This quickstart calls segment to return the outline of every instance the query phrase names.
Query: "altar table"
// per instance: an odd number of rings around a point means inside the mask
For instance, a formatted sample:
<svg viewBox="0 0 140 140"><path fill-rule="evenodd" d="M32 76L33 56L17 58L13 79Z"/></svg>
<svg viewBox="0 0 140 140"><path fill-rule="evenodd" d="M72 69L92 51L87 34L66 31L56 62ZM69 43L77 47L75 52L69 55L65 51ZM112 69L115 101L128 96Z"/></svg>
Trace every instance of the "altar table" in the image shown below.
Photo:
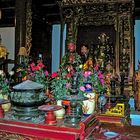
<svg viewBox="0 0 140 140"><path fill-rule="evenodd" d="M130 125L124 126L113 123L100 123L97 118L96 120L96 115L93 114L88 117L85 117L80 123L78 128L74 128L65 126L63 122L63 120L58 120L57 125L48 125L44 123L38 123L40 124L34 123L30 123L19 121L15 121L3 119L1 117L0 122L0 140L96 140L140 140L140 126L132 126ZM110 132L108 131L114 132L118 134L118 136L114 138L109 138L104 135L105 132Z"/></svg>
<svg viewBox="0 0 140 140"><path fill-rule="evenodd" d="M78 140L83 140L91 134L94 130L98 123L97 119L96 119L94 114L87 117L85 117L80 123L78 128L66 127L63 122L63 120L59 120L57 123L57 125L49 125L42 123L38 124L30 123L19 121L14 121L10 120L0 119L0 140L12 140L10 139L19 140L67 140L75 140L80 139Z"/></svg>

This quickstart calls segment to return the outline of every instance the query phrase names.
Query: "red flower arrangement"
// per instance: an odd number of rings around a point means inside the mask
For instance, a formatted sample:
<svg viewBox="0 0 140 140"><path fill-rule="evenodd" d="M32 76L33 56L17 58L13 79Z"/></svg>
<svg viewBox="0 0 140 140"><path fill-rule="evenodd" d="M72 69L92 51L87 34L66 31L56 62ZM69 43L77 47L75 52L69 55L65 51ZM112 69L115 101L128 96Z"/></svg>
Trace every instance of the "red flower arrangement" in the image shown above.
<svg viewBox="0 0 140 140"><path fill-rule="evenodd" d="M99 66L96 65L93 69L87 70L79 69L78 74L79 72L79 78L77 88L79 89L79 93L77 94L82 95L86 90L86 88L90 88L97 93L100 93L105 91L107 87L106 86L105 77L99 69ZM52 78L51 83L51 88L53 93L56 100L60 99L65 95L70 95L72 79L72 75L75 73L68 70L70 69L65 70L63 69L60 70L60 69L56 72L52 73L51 78Z"/></svg>
<svg viewBox="0 0 140 140"><path fill-rule="evenodd" d="M69 95L70 93L69 88L70 90L71 86L72 75L69 71L62 69L58 69L58 70L57 72L53 72L51 76L52 80L51 78L51 89L54 96L56 100L62 99L61 98L65 95Z"/></svg>
<svg viewBox="0 0 140 140"><path fill-rule="evenodd" d="M40 61L36 64L33 62L30 64L29 65L27 68L27 75L28 79L38 83L43 84L45 89L49 88L48 87L49 81L49 74L47 70L45 69L45 65Z"/></svg>

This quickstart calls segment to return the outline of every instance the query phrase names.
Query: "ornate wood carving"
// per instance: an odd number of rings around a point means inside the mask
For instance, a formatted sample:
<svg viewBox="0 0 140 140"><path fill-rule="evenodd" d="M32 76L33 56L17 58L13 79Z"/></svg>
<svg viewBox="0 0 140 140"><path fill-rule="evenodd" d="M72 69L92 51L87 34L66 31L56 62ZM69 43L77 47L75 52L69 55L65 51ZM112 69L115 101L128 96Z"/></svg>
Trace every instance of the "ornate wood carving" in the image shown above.
<svg viewBox="0 0 140 140"><path fill-rule="evenodd" d="M15 58L17 55L20 47L26 47L27 51L28 56L29 55L31 46L32 46L32 0L24 0L20 1L16 1L16 39Z"/></svg>
<svg viewBox="0 0 140 140"><path fill-rule="evenodd" d="M76 18L75 26L89 26L91 25L96 26L109 25L113 25L116 33L115 34L116 39L115 42L115 73L119 75L122 73L125 73L126 82L130 82L131 83L134 71L134 57L133 50L134 52L133 41L133 19L134 1L132 0L104 0L62 0L63 18L68 25L68 34L67 38L69 38L77 35L70 33L74 33L73 28L70 26L73 26L73 22Z"/></svg>
<svg viewBox="0 0 140 140"><path fill-rule="evenodd" d="M26 13L27 11L26 16L26 33L25 42L26 40L25 46L27 51L27 55L31 54L30 53L30 50L32 46L32 0L28 0L26 6Z"/></svg>
<svg viewBox="0 0 140 140"><path fill-rule="evenodd" d="M35 137L22 135L13 133L11 133L4 131L0 131L0 139L3 140L45 140L43 138L39 138Z"/></svg>
<svg viewBox="0 0 140 140"><path fill-rule="evenodd" d="M71 5L84 4L95 4L108 3L116 3L121 2L123 1L121 0L63 0L63 5L70 6ZM123 2L126 3L124 2L128 2L128 3L132 1L133 0L124 0Z"/></svg>
<svg viewBox="0 0 140 140"><path fill-rule="evenodd" d="M16 1L16 6L15 11L16 15L14 16L16 16L16 20L15 25L16 26L15 29L15 58L17 57L19 50L20 47L24 47L25 45L25 34L26 32L25 27L26 29L25 21L26 17L24 16L26 15L25 12L26 14L25 9L25 2L27 1L23 0L21 1Z"/></svg>

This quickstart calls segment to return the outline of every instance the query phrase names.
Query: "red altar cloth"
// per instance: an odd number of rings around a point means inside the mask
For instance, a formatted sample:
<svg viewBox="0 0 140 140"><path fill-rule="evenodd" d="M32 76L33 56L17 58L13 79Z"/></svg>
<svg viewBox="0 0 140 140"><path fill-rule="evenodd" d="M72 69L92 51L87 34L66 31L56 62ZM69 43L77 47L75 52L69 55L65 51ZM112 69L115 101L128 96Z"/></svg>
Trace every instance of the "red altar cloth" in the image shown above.
<svg viewBox="0 0 140 140"><path fill-rule="evenodd" d="M14 138L18 140L47 140L45 139L54 140L78 140L76 139L84 140L86 136L87 137L88 137L98 124L98 122L94 114L93 114L88 117L84 119L80 122L79 127L77 128L68 127L64 126L63 121L58 121L57 125L53 126L54 125L40 124L36 124L24 122L19 121L15 121L0 119L0 139L2 139L4 137L8 139L9 137Z"/></svg>

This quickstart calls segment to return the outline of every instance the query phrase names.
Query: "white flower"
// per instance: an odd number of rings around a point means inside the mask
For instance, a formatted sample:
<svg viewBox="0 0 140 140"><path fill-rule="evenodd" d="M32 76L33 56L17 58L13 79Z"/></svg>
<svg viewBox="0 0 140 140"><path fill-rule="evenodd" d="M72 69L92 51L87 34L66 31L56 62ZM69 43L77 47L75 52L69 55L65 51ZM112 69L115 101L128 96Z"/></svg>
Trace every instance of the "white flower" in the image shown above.
<svg viewBox="0 0 140 140"><path fill-rule="evenodd" d="M14 71L10 71L9 74L10 76L14 75Z"/></svg>
<svg viewBox="0 0 140 140"><path fill-rule="evenodd" d="M2 70L0 70L0 75L3 76L4 76L4 71Z"/></svg>

